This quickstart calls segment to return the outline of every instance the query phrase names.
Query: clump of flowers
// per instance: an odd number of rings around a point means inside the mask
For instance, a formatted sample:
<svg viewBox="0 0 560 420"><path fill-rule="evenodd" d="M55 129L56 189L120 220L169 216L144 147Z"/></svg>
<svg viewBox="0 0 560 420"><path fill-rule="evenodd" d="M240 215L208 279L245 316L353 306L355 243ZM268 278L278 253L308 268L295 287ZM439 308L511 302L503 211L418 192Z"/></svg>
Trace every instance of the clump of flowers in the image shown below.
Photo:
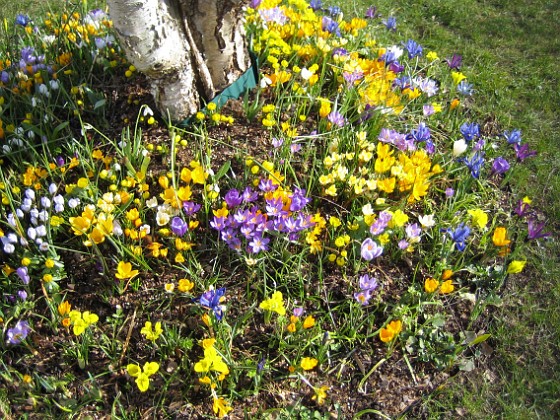
<svg viewBox="0 0 560 420"><path fill-rule="evenodd" d="M162 334L163 330L161 326L161 322L156 322L154 326L151 321L146 321L144 326L141 330L140 333L147 339L155 343L161 334Z"/></svg>
<svg viewBox="0 0 560 420"><path fill-rule="evenodd" d="M260 303L259 308L267 311L274 312L281 316L285 316L286 310L284 305L283 296L280 291L275 291L270 298L265 300Z"/></svg>
<svg viewBox="0 0 560 420"><path fill-rule="evenodd" d="M199 380L201 383L211 385L212 381L208 375L211 372L216 372L218 375L217 380L222 382L229 373L229 369L223 358L214 345L217 341L212 338L203 340L201 344L204 351L204 357L194 365L194 371L203 375Z"/></svg>
<svg viewBox="0 0 560 420"><path fill-rule="evenodd" d="M379 334L380 340L386 343L393 341L398 335L402 330L402 320L395 320L390 322L387 326L381 329Z"/></svg>
<svg viewBox="0 0 560 420"><path fill-rule="evenodd" d="M306 190L295 187L293 192L286 190L269 178L260 180L257 191L248 186L241 192L236 189L229 190L224 197L224 204L220 209L214 210L214 217L210 224L212 228L220 233L220 239L224 241L230 249L239 252L245 252L249 254L257 254L270 250L272 238L284 236L290 241L295 242L299 239L301 233L314 225L311 215L306 214L304 210L310 200L306 195Z"/></svg>
<svg viewBox="0 0 560 420"><path fill-rule="evenodd" d="M142 368L137 364L128 364L126 369L128 374L133 377L136 378L135 381L140 392L145 392L148 390L150 382L150 377L157 373L160 367L157 362L146 362Z"/></svg>
<svg viewBox="0 0 560 420"><path fill-rule="evenodd" d="M375 277L371 277L367 274L360 276L359 283L360 291L355 293L354 296L357 302L364 306L369 304L369 302L372 297L372 293L376 290L378 286L378 282Z"/></svg>
<svg viewBox="0 0 560 420"><path fill-rule="evenodd" d="M99 319L98 315L89 311L81 312L77 310L73 310L68 313L68 316L73 326L73 332L75 336L79 336L83 334L88 327L97 323Z"/></svg>

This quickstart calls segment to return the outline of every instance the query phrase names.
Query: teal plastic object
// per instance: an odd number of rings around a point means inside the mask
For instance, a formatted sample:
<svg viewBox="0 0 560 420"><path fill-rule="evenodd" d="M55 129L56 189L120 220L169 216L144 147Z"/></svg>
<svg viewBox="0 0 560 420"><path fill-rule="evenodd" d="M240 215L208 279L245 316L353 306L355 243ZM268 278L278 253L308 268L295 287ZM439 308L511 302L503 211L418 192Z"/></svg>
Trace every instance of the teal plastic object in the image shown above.
<svg viewBox="0 0 560 420"><path fill-rule="evenodd" d="M221 107L230 99L237 99L242 96L245 92L254 88L257 86L259 78L259 71L258 60L255 54L251 50L249 53L250 56L251 66L233 83L213 98L209 103L215 103L219 109ZM192 121L194 117L189 117L175 126L182 127L188 126ZM204 111L206 107L201 110Z"/></svg>

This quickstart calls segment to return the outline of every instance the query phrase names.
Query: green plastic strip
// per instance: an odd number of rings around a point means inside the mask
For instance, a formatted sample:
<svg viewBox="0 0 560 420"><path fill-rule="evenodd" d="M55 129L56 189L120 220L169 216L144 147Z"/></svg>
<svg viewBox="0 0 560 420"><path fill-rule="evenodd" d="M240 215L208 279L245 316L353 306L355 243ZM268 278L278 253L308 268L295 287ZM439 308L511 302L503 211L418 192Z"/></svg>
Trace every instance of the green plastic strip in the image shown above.
<svg viewBox="0 0 560 420"><path fill-rule="evenodd" d="M245 92L254 88L257 86L259 78L259 71L258 60L255 54L251 50L249 53L251 62L251 66L233 83L213 98L209 103L215 103L219 109L221 107L230 99L237 99L242 96ZM192 116L175 125L178 127L184 127L190 125L194 117ZM201 110L204 111L206 107Z"/></svg>

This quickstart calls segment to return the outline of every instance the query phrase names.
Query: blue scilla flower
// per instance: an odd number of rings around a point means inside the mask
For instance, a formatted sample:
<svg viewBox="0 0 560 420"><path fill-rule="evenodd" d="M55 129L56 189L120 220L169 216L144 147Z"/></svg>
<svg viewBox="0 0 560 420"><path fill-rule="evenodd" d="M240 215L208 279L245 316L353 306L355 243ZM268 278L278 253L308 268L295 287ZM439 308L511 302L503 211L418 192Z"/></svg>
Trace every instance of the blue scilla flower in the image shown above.
<svg viewBox="0 0 560 420"><path fill-rule="evenodd" d="M15 24L18 25L25 27L26 26L31 22L31 20L29 16L22 14L18 14L15 19Z"/></svg>
<svg viewBox="0 0 560 420"><path fill-rule="evenodd" d="M470 159L464 158L459 159L459 162L463 162L470 170L473 177L478 179L480 175L480 171L485 162L484 157L484 152L476 152Z"/></svg>
<svg viewBox="0 0 560 420"><path fill-rule="evenodd" d="M332 33L338 36L340 36L340 31L338 22L334 20L327 16L323 16L322 21L322 30L327 32Z"/></svg>
<svg viewBox="0 0 560 420"><path fill-rule="evenodd" d="M457 86L457 92L465 96L471 96L474 92L473 88L473 84L468 83L466 80L462 80Z"/></svg>
<svg viewBox="0 0 560 420"><path fill-rule="evenodd" d="M408 54L408 58L411 59L417 56L422 56L423 50L423 49L418 43L411 39L410 39L406 42L405 46L407 50Z"/></svg>
<svg viewBox="0 0 560 420"><path fill-rule="evenodd" d="M471 231L469 227L463 223L462 223L457 226L455 230L449 229L442 229L442 232L449 234L449 235L454 242L457 250L463 252L466 247L466 241Z"/></svg>
<svg viewBox="0 0 560 420"><path fill-rule="evenodd" d="M322 7L322 1L320 0L311 0L309 4L309 7L314 11L320 10Z"/></svg>
<svg viewBox="0 0 560 420"><path fill-rule="evenodd" d="M504 131L503 135L506 139L509 145L510 144L520 144L522 140L521 131L517 129L515 130L510 131L512 132L506 131Z"/></svg>
<svg viewBox="0 0 560 420"><path fill-rule="evenodd" d="M460 130L461 133L467 142L469 142L480 135L479 126L478 124L474 123L468 123L466 122L461 125Z"/></svg>
<svg viewBox="0 0 560 420"><path fill-rule="evenodd" d="M327 8L327 12L333 17L338 15L341 14L341 10L340 7L336 6L331 6Z"/></svg>
<svg viewBox="0 0 560 420"><path fill-rule="evenodd" d="M395 31L397 26L396 19L396 18L391 16L386 19L387 20L382 21L382 22L386 27L389 30Z"/></svg>
<svg viewBox="0 0 560 420"><path fill-rule="evenodd" d="M409 136L417 142L423 142L428 140L431 138L431 134L429 129L424 122L420 122L417 128L418 129L413 129L409 135Z"/></svg>

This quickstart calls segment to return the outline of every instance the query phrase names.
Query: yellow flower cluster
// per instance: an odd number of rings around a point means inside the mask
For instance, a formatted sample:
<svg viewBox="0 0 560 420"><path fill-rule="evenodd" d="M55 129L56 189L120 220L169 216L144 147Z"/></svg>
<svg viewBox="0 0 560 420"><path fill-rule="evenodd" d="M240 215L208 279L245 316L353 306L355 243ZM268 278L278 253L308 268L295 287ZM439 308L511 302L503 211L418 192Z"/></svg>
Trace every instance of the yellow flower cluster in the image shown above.
<svg viewBox="0 0 560 420"><path fill-rule="evenodd" d="M125 205L131 200L131 196L127 191L123 190L117 193L109 192L105 193L101 198L99 198L96 205L86 205L80 216L68 218L73 233L77 236L87 236L83 243L89 247L100 244L105 241L106 236L113 234L114 224L114 217L113 213L115 209Z"/></svg>
<svg viewBox="0 0 560 420"><path fill-rule="evenodd" d="M278 313L279 315L283 316L286 314L286 310L284 306L283 297L282 293L279 291L275 291L269 299L267 299L260 303L259 308L269 311Z"/></svg>
<svg viewBox="0 0 560 420"><path fill-rule="evenodd" d="M435 279L430 277L425 280L424 285L424 290L428 293L434 293L439 287L439 294L448 294L454 291L455 288L452 282L451 277L453 274L452 270L447 269L442 273L441 278L442 283Z"/></svg>
<svg viewBox="0 0 560 420"><path fill-rule="evenodd" d="M135 381L141 393L148 390L150 382L150 377L159 371L159 364L156 362L146 362L142 368L136 364L131 364L127 365L127 373L131 376L136 378Z"/></svg>
<svg viewBox="0 0 560 420"><path fill-rule="evenodd" d="M219 373L218 381L223 381L229 373L229 368L218 351L214 346L216 340L212 338L202 340L202 346L204 350L204 357L194 365L194 371L205 375L198 380L202 383L209 385L214 389L215 385L207 374L212 371Z"/></svg>
<svg viewBox="0 0 560 420"><path fill-rule="evenodd" d="M286 328L287 332L293 333L297 331L298 325L299 323L303 329L308 329L312 328L315 324L316 322L315 318L311 315L308 315L301 323L299 317L295 315L291 315L293 316L290 316L290 323Z"/></svg>
<svg viewBox="0 0 560 420"><path fill-rule="evenodd" d="M84 333L86 329L91 325L97 323L99 319L97 315L88 311L81 312L76 310L73 310L68 313L68 316L73 326L73 331L74 335L78 336ZM62 310L66 310L67 308L63 306Z"/></svg>
<svg viewBox="0 0 560 420"><path fill-rule="evenodd" d="M88 44L96 37L106 35L108 29L112 27L112 23L105 14L100 20L93 20L90 16L82 16L78 11L71 14L65 13L59 16L49 12L47 14L48 18L44 23L46 27L53 35L57 36L64 35L71 43L78 43L82 42Z"/></svg>
<svg viewBox="0 0 560 420"><path fill-rule="evenodd" d="M161 326L161 322L156 322L154 327L151 321L146 321L144 326L141 330L140 333L153 343L158 339L161 334L162 334L163 330Z"/></svg>
<svg viewBox="0 0 560 420"><path fill-rule="evenodd" d="M371 39L366 43L370 48L376 44L367 30L367 20L355 18L348 22L339 18L337 22L341 32L339 37L323 29L322 16L318 14L304 1L290 1L287 6L278 0L262 2L255 10L249 9L247 19L248 24L260 28L253 47L257 53L268 53L266 61L271 65L273 71L264 76L272 87L291 81L299 72L299 78L292 88L297 94L305 92L307 86L312 86L319 81L319 75L315 72L328 60L333 60L331 68L334 73L334 78L342 88L346 76L359 75L359 84L356 80L352 85L357 87L360 100L358 108L363 109L367 106L383 106L397 113L402 112L401 96L393 91L392 83L396 76L379 57L385 50L377 48L371 50L369 59L362 52L351 52L347 54L328 54L342 46L349 48L348 41L355 39ZM312 63L309 69L294 67L289 69L287 60L291 58L295 52L303 64ZM281 15L283 19L271 19L266 17L272 9L276 15ZM319 114L324 118L328 113L323 110ZM321 100L322 107L326 106ZM271 120L265 119L265 123Z"/></svg>
<svg viewBox="0 0 560 420"><path fill-rule="evenodd" d="M428 192L431 177L444 171L438 164L432 165L431 159L424 150L418 150L411 152L398 152L395 156L395 149L389 144L370 141L366 140L366 133L358 132L355 141L344 147L353 151L343 152L336 138L330 145L330 154L323 159L323 166L328 172L319 177L319 182L323 187L323 194L334 198L345 192L351 196L364 196L371 199L381 193L387 195L395 193L407 193L408 202L420 201Z"/></svg>
<svg viewBox="0 0 560 420"><path fill-rule="evenodd" d="M402 330L402 320L394 320L396 321L391 321L388 325L380 330L380 337L381 341L386 342L384 343L391 342Z"/></svg>

